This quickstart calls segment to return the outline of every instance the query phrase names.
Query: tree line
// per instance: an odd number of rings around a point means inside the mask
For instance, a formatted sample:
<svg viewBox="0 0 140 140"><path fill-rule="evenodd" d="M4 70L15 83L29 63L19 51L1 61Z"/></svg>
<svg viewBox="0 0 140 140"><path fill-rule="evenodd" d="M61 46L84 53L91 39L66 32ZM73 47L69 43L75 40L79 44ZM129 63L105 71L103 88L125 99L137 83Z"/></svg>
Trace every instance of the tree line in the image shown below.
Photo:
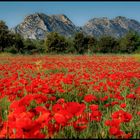
<svg viewBox="0 0 140 140"><path fill-rule="evenodd" d="M11 32L8 28L8 27L4 21L0 21L0 52L8 52L16 54L16 53L25 54L45 53L56 54L62 54L66 53L71 54L83 54L104 53L139 53L140 51L140 36L137 32L131 31L130 31L120 38L110 37L112 36L102 36L98 38L97 38L93 36L88 36L80 32L74 33L76 34L71 37L65 37L55 32L51 32L47 34L45 39L43 40L24 39L20 34Z"/></svg>

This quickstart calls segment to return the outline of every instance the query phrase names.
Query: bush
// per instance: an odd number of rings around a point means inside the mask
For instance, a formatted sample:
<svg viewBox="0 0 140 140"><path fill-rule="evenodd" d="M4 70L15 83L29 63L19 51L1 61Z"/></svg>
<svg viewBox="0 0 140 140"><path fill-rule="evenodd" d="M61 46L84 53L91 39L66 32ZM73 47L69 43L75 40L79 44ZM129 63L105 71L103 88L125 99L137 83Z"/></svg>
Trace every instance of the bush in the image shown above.
<svg viewBox="0 0 140 140"><path fill-rule="evenodd" d="M85 54L83 53L87 52L88 48L88 38L86 38L82 32L79 32L75 34L74 41L74 47L76 51L76 53L81 54Z"/></svg>
<svg viewBox="0 0 140 140"><path fill-rule="evenodd" d="M66 37L62 36L55 32L52 32L48 34L45 41L45 51L49 53L63 53L67 50L68 44L68 43L65 38Z"/></svg>

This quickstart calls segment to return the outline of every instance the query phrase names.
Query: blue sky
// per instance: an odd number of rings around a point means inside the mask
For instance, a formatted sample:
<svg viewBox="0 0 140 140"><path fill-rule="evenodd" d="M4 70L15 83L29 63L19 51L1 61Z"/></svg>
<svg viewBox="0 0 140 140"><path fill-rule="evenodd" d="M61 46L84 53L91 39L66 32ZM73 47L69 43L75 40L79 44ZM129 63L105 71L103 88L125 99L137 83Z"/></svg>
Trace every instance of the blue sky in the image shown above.
<svg viewBox="0 0 140 140"><path fill-rule="evenodd" d="M49 15L54 14L64 14L68 16L72 21L75 25L80 26L84 25L89 19L96 17L103 17L114 18L117 16L126 16L127 18L131 18L140 21L140 2L85 2L60 2L62 1L56 2L46 2L48 1L41 2L37 1L39 2L0 2L0 20L4 20L9 27L10 28L22 22L27 15L30 14L37 12L41 12Z"/></svg>

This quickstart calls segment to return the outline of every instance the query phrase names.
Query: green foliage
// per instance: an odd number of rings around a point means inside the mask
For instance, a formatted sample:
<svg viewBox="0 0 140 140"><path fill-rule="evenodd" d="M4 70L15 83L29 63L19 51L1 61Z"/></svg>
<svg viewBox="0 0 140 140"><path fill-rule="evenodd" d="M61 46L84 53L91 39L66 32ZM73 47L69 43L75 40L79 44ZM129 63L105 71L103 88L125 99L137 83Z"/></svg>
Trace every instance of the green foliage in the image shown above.
<svg viewBox="0 0 140 140"><path fill-rule="evenodd" d="M135 51L139 48L140 44L140 37L136 32L130 31L125 35L125 36L120 39L119 51L123 53L131 53Z"/></svg>
<svg viewBox="0 0 140 140"><path fill-rule="evenodd" d="M31 51L31 50L35 49L35 45L34 45L32 40L30 39L26 39L24 42L24 48L25 52L30 53Z"/></svg>
<svg viewBox="0 0 140 140"><path fill-rule="evenodd" d="M14 42L14 45L17 50L17 52L21 52L22 53L24 48L24 44L23 39L21 35L16 33L15 35L14 33L14 40L13 38Z"/></svg>
<svg viewBox="0 0 140 140"><path fill-rule="evenodd" d="M55 32L52 32L48 34L46 39L45 42L46 52L52 53L50 52L57 53L61 53L66 51L68 46L68 42L66 40L64 36L62 36Z"/></svg>
<svg viewBox="0 0 140 140"><path fill-rule="evenodd" d="M117 43L116 39L110 36L103 36L99 39L98 44L98 51L102 53L112 53L115 49L116 45L117 47Z"/></svg>
<svg viewBox="0 0 140 140"><path fill-rule="evenodd" d="M88 36L88 53L92 53L97 52L97 39L96 38L92 36Z"/></svg>
<svg viewBox="0 0 140 140"><path fill-rule="evenodd" d="M0 21L0 51L4 52L4 48L5 48L11 45L12 41L12 35L8 29L8 27L5 23L4 21Z"/></svg>
<svg viewBox="0 0 140 140"><path fill-rule="evenodd" d="M140 53L140 36L137 32L131 31L130 30L127 34L122 37L118 39L115 38L110 36L103 36L99 38L95 38L94 36L87 36L82 33L83 32L78 32L74 35L68 38L65 37L55 32L51 32L46 35L46 40L42 40L24 39L20 34L16 33L12 33L12 32L8 30L8 27L4 21L0 21L0 52L5 52L15 54L19 53L26 54L36 54L40 53L41 54L45 53L58 54L56 53L62 54L66 53L75 54L83 54L104 53Z"/></svg>
<svg viewBox="0 0 140 140"><path fill-rule="evenodd" d="M66 39L66 40L68 44L67 51L66 49L65 53L75 54L76 52L74 45L73 38L71 37L67 38Z"/></svg>
<svg viewBox="0 0 140 140"><path fill-rule="evenodd" d="M74 41L74 45L76 52L80 54L84 54L84 52L86 52L88 48L88 38L86 38L82 32L79 32L75 34Z"/></svg>
<svg viewBox="0 0 140 140"><path fill-rule="evenodd" d="M14 46L7 47L5 50L5 52L14 54L18 53L17 48L13 45Z"/></svg>
<svg viewBox="0 0 140 140"><path fill-rule="evenodd" d="M34 40L33 42L35 46L36 50L35 48L35 53L44 53L45 51L44 40Z"/></svg>

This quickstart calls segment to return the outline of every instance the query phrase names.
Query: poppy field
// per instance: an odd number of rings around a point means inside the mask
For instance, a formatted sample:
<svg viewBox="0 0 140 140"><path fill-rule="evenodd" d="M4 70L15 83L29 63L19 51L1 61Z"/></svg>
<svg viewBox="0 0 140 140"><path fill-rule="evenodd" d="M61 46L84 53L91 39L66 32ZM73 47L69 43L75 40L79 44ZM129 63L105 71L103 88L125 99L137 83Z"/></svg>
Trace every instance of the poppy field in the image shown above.
<svg viewBox="0 0 140 140"><path fill-rule="evenodd" d="M0 56L0 138L140 138L140 61L135 57L128 55L97 55L89 56L85 55L81 56L61 55L51 55L41 56Z"/></svg>

